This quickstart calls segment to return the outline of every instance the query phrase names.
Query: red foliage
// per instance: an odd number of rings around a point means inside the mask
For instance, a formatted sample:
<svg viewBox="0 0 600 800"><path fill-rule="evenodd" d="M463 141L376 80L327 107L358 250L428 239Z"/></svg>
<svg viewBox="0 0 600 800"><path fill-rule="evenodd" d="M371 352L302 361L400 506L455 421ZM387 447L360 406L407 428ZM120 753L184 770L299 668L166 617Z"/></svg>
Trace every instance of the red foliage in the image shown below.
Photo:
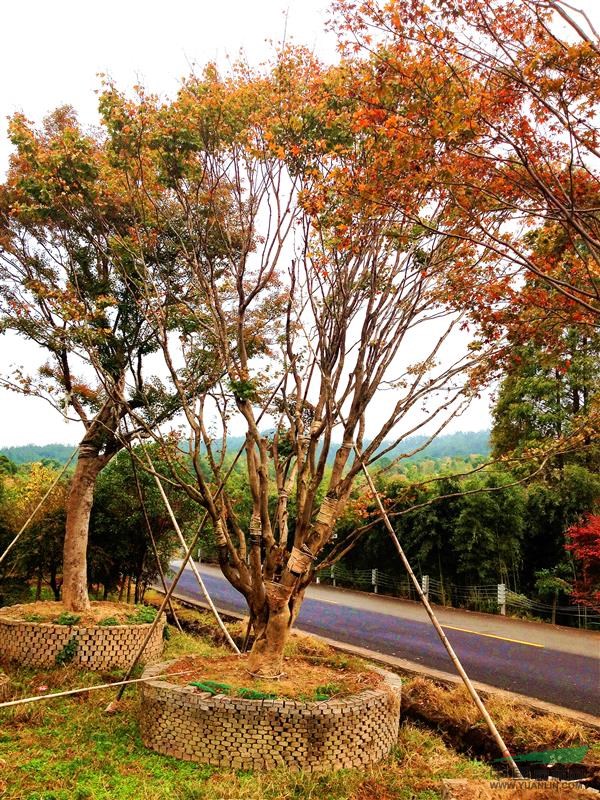
<svg viewBox="0 0 600 800"><path fill-rule="evenodd" d="M587 514L582 523L571 527L567 533L570 540L566 547L573 553L581 568L580 575L576 581L572 596L579 603L600 610L600 516Z"/></svg>

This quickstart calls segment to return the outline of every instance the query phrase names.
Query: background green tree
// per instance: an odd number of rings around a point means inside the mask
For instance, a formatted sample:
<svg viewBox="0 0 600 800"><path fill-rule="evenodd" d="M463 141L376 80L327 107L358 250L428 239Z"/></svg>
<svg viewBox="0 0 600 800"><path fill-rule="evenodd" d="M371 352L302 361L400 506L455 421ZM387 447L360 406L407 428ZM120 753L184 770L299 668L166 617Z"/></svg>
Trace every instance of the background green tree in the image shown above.
<svg viewBox="0 0 600 800"><path fill-rule="evenodd" d="M168 573L170 561L180 548L172 523L153 476L138 467L134 469L130 454L123 450L103 471L99 477L90 525L89 570L91 584L102 584L104 597L120 588L120 596L140 602L148 584L158 580L160 574L138 494L136 476L139 483L145 508L156 545L163 573ZM165 485L165 490L183 533L190 535L199 521L197 507L184 492ZM166 469L155 446L147 446L147 452L157 470ZM134 452L143 462L145 457L138 447Z"/></svg>
<svg viewBox="0 0 600 800"><path fill-rule="evenodd" d="M156 377L147 375L147 358L158 348L141 308L145 292L137 271L138 259L143 259L147 269L154 262L157 227L152 226L152 248L139 233L131 235L138 209L128 196L126 181L100 133L83 130L71 108L63 107L52 113L38 130L19 113L10 120L9 133L14 150L7 175L0 189L0 332L13 331L38 345L47 361L35 375L18 370L2 378L3 385L25 394L43 397L62 413L82 421L84 432L71 482L67 506L63 569L63 601L70 610L83 610L88 606L86 564L89 519L96 479L103 468L136 434L130 411L137 410L149 425L168 419L177 408ZM166 246L159 255L162 263L172 258Z"/></svg>

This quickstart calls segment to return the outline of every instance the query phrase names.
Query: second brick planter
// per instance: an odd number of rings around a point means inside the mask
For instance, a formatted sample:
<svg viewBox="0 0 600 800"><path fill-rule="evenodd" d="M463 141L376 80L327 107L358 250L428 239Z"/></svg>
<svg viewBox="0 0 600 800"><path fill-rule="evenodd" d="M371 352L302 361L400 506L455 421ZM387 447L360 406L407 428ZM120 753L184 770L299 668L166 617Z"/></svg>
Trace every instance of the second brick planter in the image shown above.
<svg viewBox="0 0 600 800"><path fill-rule="evenodd" d="M149 629L149 624L106 626L68 626L49 623L27 622L2 618L0 622L0 652L3 656L20 664L30 666L51 667L59 663L70 663L94 670L129 667L138 651ZM146 663L157 660L163 653L163 624L159 624L145 650L142 662Z"/></svg>

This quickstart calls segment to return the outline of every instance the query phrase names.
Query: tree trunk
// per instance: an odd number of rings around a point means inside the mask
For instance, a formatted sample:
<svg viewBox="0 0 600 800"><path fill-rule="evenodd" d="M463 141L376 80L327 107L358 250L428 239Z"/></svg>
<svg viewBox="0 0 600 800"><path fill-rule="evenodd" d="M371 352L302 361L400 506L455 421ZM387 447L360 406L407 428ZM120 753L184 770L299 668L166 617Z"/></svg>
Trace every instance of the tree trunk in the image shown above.
<svg viewBox="0 0 600 800"><path fill-rule="evenodd" d="M137 571L135 579L135 584L134 603L138 604L142 602L143 577L143 573L145 564L146 557L146 553L145 551L138 566Z"/></svg>
<svg viewBox="0 0 600 800"><path fill-rule="evenodd" d="M57 567L54 563L50 569L50 579L49 584L53 592L55 601L59 601L60 599L61 587L58 583L57 578Z"/></svg>
<svg viewBox="0 0 600 800"><path fill-rule="evenodd" d="M279 676L283 671L283 659L284 649L290 634L290 627L291 614L289 608L286 604L284 607L278 610L270 610L267 622L260 630L255 640L249 655L248 664L249 671L255 676L270 677Z"/></svg>
<svg viewBox="0 0 600 800"><path fill-rule="evenodd" d="M81 451L75 469L71 484L67 506L66 530L64 545L62 597L64 604L69 611L84 611L90 607L87 585L87 550L89 523L96 479L102 467L102 461L96 454L90 455Z"/></svg>

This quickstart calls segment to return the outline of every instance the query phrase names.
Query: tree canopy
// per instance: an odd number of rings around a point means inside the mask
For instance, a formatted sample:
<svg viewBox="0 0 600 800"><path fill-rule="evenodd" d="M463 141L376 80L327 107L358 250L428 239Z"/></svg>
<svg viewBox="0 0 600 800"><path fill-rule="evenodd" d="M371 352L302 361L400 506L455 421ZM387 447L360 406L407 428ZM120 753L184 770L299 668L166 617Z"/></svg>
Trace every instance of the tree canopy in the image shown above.
<svg viewBox="0 0 600 800"><path fill-rule="evenodd" d="M594 110L600 84L598 41L562 3L537 0L443 0L379 3L339 0L334 5L342 56L328 67L305 49L285 46L259 70L241 62L223 74L213 65L184 81L174 99L160 99L139 86L130 94L107 81L100 96L101 129L84 131L71 108L59 108L38 128L18 114L9 123L15 151L0 193L0 326L37 342L49 359L36 376L17 371L5 384L40 396L83 421L84 431L66 510L63 597L72 609L86 606L86 551L94 488L108 461L141 437L156 444L163 480L206 512L224 576L246 597L256 638L250 664L257 674L279 674L285 640L320 558L332 558L334 529L354 503L367 507L368 499L355 497L363 466L420 454L497 375L503 375L493 443L505 467L453 485L465 502L445 504L454 528L435 520L438 561L444 546L455 551L454 568L467 579L481 569L481 553L490 561L485 580L517 572L522 549L524 497L506 468L511 457L523 460L523 480L537 474L552 452L592 445L597 408L597 329L599 308L598 133ZM420 486L398 486L398 516L431 505ZM242 464L228 484L232 455L226 444L234 422L243 430ZM139 468L154 470L137 452Z"/></svg>

